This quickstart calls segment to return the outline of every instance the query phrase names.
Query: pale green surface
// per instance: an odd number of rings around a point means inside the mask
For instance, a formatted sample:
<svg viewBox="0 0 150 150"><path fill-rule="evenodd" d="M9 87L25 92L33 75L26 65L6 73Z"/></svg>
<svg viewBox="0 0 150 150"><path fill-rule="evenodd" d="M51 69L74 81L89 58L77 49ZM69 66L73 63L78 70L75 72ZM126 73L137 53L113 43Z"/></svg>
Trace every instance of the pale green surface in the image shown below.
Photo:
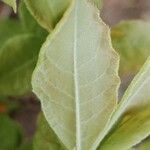
<svg viewBox="0 0 150 150"><path fill-rule="evenodd" d="M141 108L139 114L140 112L144 114L145 115L147 115L148 114L144 113L145 109L145 106L149 106L150 104L150 91L149 93L150 85L150 58L149 58L141 70L134 79L131 84L128 88L124 95L122 100L118 106L118 107L112 116L109 123L107 125L102 135L101 134L101 139L103 139L108 133L113 126L118 120L122 115L123 118L125 114L129 111L136 110L136 108L140 107ZM140 128L141 128L140 132L138 132L132 135L132 131L131 133L130 131L131 135L127 135L127 138L130 140L123 144L126 144L126 147L130 147L129 148L137 144L146 137L150 134L149 129L150 131L150 125L145 127L145 123L146 125L150 122L149 121L150 116L149 115L147 119L148 123L143 121L141 121ZM123 136L124 132L122 131L118 136L118 140L120 136L120 140ZM142 117L144 118L140 117L139 120L145 119L145 116ZM112 139L111 143L116 142L118 142L114 140L114 142ZM133 136L135 137L131 140L130 137ZM106 138L106 145L108 145L107 140ZM130 128L132 128L132 123L129 124L131 124ZM114 135L112 136L117 136L114 132ZM116 133L117 135L118 131L116 131ZM109 138L111 138L111 133L110 136ZM121 129L117 129L115 130L119 130ZM136 127L136 122L135 125ZM143 122L143 127L142 125ZM123 142L123 139L122 140Z"/></svg>
<svg viewBox="0 0 150 150"><path fill-rule="evenodd" d="M97 138L99 134L103 129L111 114L116 104L118 84L119 84L119 79L117 74L118 70L118 56L112 48L111 43L110 45L109 29L100 19L97 10L84 0L76 0L67 11L65 15L52 34L48 37L46 42L42 48L39 61L34 73L32 82L33 90L41 100L43 110L49 124L63 143L69 150L75 148L78 150L83 149L87 150L91 148L94 149L98 146L99 142Z"/></svg>
<svg viewBox="0 0 150 150"><path fill-rule="evenodd" d="M50 31L54 28L56 24L62 16L64 12L69 4L71 0L41 0L43 1L39 0L25 0L25 2L32 15L34 16L40 25L49 31Z"/></svg>
<svg viewBox="0 0 150 150"><path fill-rule="evenodd" d="M17 11L17 7L16 0L1 0L12 7L15 13Z"/></svg>
<svg viewBox="0 0 150 150"><path fill-rule="evenodd" d="M1 96L14 95L20 95L25 93L23 92L29 92L30 89L31 91L31 76L33 71L36 64L37 59L40 47L41 47L43 41L39 38L31 34L21 34L23 35L18 35L8 40L7 41L3 46L0 51L0 94Z"/></svg>
<svg viewBox="0 0 150 150"><path fill-rule="evenodd" d="M60 144L57 137L53 131L50 127L43 114L40 114L38 120L38 125L35 137L34 138L34 142L33 146L34 150L64 150L64 149Z"/></svg>
<svg viewBox="0 0 150 150"><path fill-rule="evenodd" d="M121 58L120 65L120 74L121 76L125 76L127 74L132 73L134 74L138 72L150 54L150 23L148 22L146 22L137 20L135 21L129 21L123 22L119 24L112 28L111 32L112 40L113 45L120 55L120 60Z"/></svg>

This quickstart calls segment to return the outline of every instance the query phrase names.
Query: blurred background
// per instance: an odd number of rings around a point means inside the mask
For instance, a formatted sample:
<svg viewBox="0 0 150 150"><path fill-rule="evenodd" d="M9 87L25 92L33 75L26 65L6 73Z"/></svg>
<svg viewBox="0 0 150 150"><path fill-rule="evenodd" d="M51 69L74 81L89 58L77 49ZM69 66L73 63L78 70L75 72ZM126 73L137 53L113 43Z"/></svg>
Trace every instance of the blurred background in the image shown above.
<svg viewBox="0 0 150 150"><path fill-rule="evenodd" d="M1 98L0 101L0 114L4 114L5 113L8 115L20 125L23 130L23 135L25 139L32 140L32 138L35 132L36 128L36 122L38 114L40 111L40 104L39 102L33 93L28 93L30 94L20 97L9 97L5 100ZM101 16L106 23L111 27L115 25L121 21L121 20L136 19L140 19L148 21L150 18L150 0L104 0L103 3L103 7L101 12ZM11 18L15 19L19 19L18 18L17 14L14 14L11 8L0 1L0 19L12 17ZM132 77L126 79L125 82L129 82L131 81ZM1 150L1 146L0 149Z"/></svg>

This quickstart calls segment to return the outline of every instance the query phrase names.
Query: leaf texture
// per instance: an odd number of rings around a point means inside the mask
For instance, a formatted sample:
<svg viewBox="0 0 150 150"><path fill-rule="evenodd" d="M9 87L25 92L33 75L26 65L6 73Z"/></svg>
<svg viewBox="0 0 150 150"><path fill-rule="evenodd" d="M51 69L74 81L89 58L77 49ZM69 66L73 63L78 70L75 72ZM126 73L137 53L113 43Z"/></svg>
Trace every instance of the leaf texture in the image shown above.
<svg viewBox="0 0 150 150"><path fill-rule="evenodd" d="M59 138L68 149L72 149L76 148L77 150L86 149L95 149L99 143L97 140L99 134L103 129L113 110L116 105L118 84L119 84L119 79L117 74L118 70L118 56L112 48L110 42L109 29L102 21L99 17L98 12L92 5L84 0L75 0L71 5L60 22L52 33L47 39L46 43L42 47L38 64L34 72L32 82L33 90L41 100L43 110L47 120L50 125Z"/></svg>

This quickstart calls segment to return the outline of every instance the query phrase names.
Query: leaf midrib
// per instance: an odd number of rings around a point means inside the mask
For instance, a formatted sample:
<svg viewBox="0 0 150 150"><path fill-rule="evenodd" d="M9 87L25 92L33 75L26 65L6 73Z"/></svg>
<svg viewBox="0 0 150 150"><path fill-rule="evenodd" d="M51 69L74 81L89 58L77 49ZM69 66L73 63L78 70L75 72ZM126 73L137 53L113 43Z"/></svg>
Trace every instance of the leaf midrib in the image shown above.
<svg viewBox="0 0 150 150"><path fill-rule="evenodd" d="M79 89L78 84L79 86L78 77L77 61L77 41L78 43L77 38L77 31L78 21L77 23L78 17L78 1L76 1L75 7L74 10L75 8L74 25L74 51L73 49L74 57L74 78L75 94L75 98L76 114L76 144L77 150L81 150L81 136L80 129L81 131L80 127L81 129L80 122L80 108L79 103L80 105L79 93Z"/></svg>

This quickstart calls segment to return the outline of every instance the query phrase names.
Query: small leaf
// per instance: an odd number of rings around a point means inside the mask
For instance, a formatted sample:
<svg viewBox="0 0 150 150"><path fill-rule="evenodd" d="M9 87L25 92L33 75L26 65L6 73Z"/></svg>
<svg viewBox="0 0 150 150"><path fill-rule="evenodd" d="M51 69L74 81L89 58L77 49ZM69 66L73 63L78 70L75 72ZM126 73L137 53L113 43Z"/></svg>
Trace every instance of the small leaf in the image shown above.
<svg viewBox="0 0 150 150"><path fill-rule="evenodd" d="M63 150L65 149L61 146L57 137L53 131L50 127L45 118L43 114L40 114L39 117L38 121L38 125L35 137L34 138L34 150L52 150L50 149L55 150Z"/></svg>
<svg viewBox="0 0 150 150"><path fill-rule="evenodd" d="M75 0L71 5L60 22L52 33L47 39L41 50L39 61L34 73L32 83L34 91L40 99L42 104L42 108L49 124L65 146L69 149L73 149L76 147L77 150L84 149L88 150L92 147L94 149L98 146L99 142L98 136L103 129L116 105L118 84L119 84L118 74L118 56L112 48L110 43L109 28L103 23L99 17L98 12L92 5L84 0Z"/></svg>
<svg viewBox="0 0 150 150"><path fill-rule="evenodd" d="M46 0L25 0L25 2L32 15L33 15L40 25L49 31L51 31L55 26L62 16L64 12L68 6L71 0L50 0L52 1Z"/></svg>
<svg viewBox="0 0 150 150"><path fill-rule="evenodd" d="M15 13L17 12L17 7L16 0L1 0L12 7Z"/></svg>
<svg viewBox="0 0 150 150"><path fill-rule="evenodd" d="M150 24L149 22L139 21L125 21L127 22L123 22L112 28L111 34L112 38L112 42L114 47L118 52L120 55L120 60L121 58L120 65L120 74L121 76L125 75L129 73L137 73L144 63L150 54Z"/></svg>
<svg viewBox="0 0 150 150"><path fill-rule="evenodd" d="M31 34L22 34L24 35L19 35L12 38L7 41L3 46L0 51L0 62L1 60L0 67L0 95L4 96L13 95L18 95L23 94L28 91L31 90L31 86L30 82L31 80L31 76L37 61L39 50L42 44L43 40Z"/></svg>
<svg viewBox="0 0 150 150"><path fill-rule="evenodd" d="M18 149L21 143L22 137L21 129L19 125L12 121L9 117L2 115L0 115L0 149L3 150L14 150Z"/></svg>

